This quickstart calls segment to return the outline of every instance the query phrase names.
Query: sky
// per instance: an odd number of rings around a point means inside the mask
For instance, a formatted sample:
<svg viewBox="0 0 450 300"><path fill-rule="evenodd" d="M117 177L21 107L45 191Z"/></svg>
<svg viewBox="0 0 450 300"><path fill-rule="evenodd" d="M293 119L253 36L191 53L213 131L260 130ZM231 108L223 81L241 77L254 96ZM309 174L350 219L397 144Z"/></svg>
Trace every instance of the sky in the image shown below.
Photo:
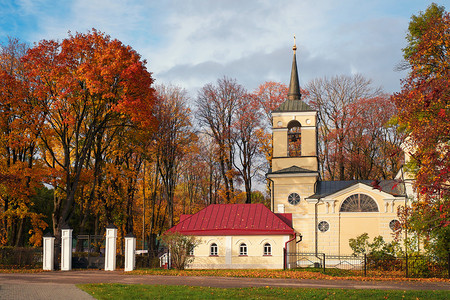
<svg viewBox="0 0 450 300"><path fill-rule="evenodd" d="M105 33L136 50L145 60L157 83L178 85L186 89L193 100L197 95L197 91L207 83L213 83L224 76L235 79L251 92L266 81L275 81L288 84L292 59L293 36L296 35L298 65L300 85L304 86L313 78L359 73L372 80L375 86L380 86L388 93L399 92L401 87L400 80L407 75L406 71L396 71L396 67L402 60L402 50L405 46L405 38L411 16L425 10L432 1L404 0L215 0L49 0L20 0L14 1L0 0L0 42L4 43L8 37L15 37L32 45L43 39L61 40L68 37L68 32L86 33L93 28ZM440 5L445 5L442 1L434 1Z"/></svg>

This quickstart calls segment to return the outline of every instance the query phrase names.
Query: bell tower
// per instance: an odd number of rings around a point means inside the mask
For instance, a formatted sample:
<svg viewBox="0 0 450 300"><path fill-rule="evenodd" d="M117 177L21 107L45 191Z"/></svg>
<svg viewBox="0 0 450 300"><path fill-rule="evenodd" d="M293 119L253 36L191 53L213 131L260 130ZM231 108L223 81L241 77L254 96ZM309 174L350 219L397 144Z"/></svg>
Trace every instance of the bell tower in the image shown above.
<svg viewBox="0 0 450 300"><path fill-rule="evenodd" d="M297 69L296 54L297 47L294 42L293 51L293 56L289 88L287 99L277 108L272 112L273 152L272 167L267 174L267 178L271 181L272 195L272 211L283 213L295 213L302 207L301 203L307 197L315 193L314 186L319 177L318 168L317 141L317 111L311 108L308 104L301 100L301 93Z"/></svg>

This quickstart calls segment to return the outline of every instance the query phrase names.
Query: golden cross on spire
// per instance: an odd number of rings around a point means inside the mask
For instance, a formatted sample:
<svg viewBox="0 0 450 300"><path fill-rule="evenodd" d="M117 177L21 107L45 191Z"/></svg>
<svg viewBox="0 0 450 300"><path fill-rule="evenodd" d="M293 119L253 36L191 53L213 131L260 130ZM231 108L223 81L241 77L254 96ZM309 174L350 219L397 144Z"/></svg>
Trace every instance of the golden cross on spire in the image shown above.
<svg viewBox="0 0 450 300"><path fill-rule="evenodd" d="M296 44L296 37L294 33L294 44L293 48L294 54L297 49Z"/></svg>

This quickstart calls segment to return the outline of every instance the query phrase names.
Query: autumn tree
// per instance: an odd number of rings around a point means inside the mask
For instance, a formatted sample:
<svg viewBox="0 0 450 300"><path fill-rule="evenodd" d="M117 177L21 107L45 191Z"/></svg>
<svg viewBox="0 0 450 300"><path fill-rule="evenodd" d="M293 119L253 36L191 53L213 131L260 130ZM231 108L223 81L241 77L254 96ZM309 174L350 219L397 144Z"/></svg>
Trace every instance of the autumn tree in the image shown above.
<svg viewBox="0 0 450 300"><path fill-rule="evenodd" d="M264 129L262 126L262 121L260 116L256 98L252 94L247 94L240 98L240 108L236 113L236 119L232 128L232 135L234 143L237 149L237 153L233 162L234 166L238 172L244 184L246 196L246 200L245 203L252 203L252 182L262 169L263 164L260 159L260 155L262 135L264 135Z"/></svg>
<svg viewBox="0 0 450 300"><path fill-rule="evenodd" d="M343 140L343 150L345 155L344 164L346 172L346 179L393 179L396 175L401 166L401 150L400 145L403 140L403 135L398 132L397 128L391 121L397 111L395 106L387 95L366 99L359 99L348 105L347 110L348 114L343 125L347 133Z"/></svg>
<svg viewBox="0 0 450 300"><path fill-rule="evenodd" d="M265 118L260 118L262 129L259 134L260 151L265 155L269 165L269 169L271 166L273 149L272 140L272 133L271 129L272 125L272 112L287 99L288 87L284 84L270 81L262 84L252 93L258 104L259 109Z"/></svg>
<svg viewBox="0 0 450 300"><path fill-rule="evenodd" d="M168 207L168 215L169 227L174 226L174 196L175 190L179 176L180 164L183 158L190 149L191 142L195 140L195 136L191 130L190 115L190 110L187 106L187 94L185 90L175 86L169 86L159 85L156 89L159 101L155 107L155 115L158 122L158 127L155 133L154 139L158 147L159 154L158 159L159 172L163 181L165 190L165 195Z"/></svg>
<svg viewBox="0 0 450 300"><path fill-rule="evenodd" d="M319 120L319 147L322 177L331 180L343 180L348 179L345 166L346 155L344 145L348 133L349 115L349 105L363 98L370 98L381 95L381 89L373 86L372 81L359 74L350 76L342 75L329 78L318 78L311 81L305 88L309 93L308 100L310 105L318 111Z"/></svg>
<svg viewBox="0 0 450 300"><path fill-rule="evenodd" d="M210 150L207 145L204 144L205 140L198 136L197 139L192 144L189 151L183 159L181 167L181 174L179 187L180 199L182 202L182 214L191 214L196 212L210 204L214 203L219 188L216 182L221 179L218 171L214 164L214 150Z"/></svg>
<svg viewBox="0 0 450 300"><path fill-rule="evenodd" d="M42 230L46 228L48 224L43 221L43 215L32 209L37 190L43 188L41 181L44 174L37 155L37 137L40 129L36 111L33 106L33 100L29 93L29 86L23 75L24 67L21 60L29 47L17 39L9 38L8 42L0 46L0 176L0 245L12 245L17 246L26 244L25 236L31 232L30 243L36 245L41 245Z"/></svg>
<svg viewBox="0 0 450 300"><path fill-rule="evenodd" d="M418 233L426 237L429 243L429 249L441 257L448 257L450 241L450 154L450 90L450 14L445 11L444 7L431 4L426 11L412 16L407 37L408 45L403 51L409 70L407 78L403 80L401 92L395 94L393 98L399 110L398 120L408 135L407 141L410 154L413 159L411 166L416 178L415 184L421 200L413 204L410 223Z"/></svg>
<svg viewBox="0 0 450 300"><path fill-rule="evenodd" d="M206 183L206 184L202 186L202 194L207 194L205 204L219 204L221 185L222 187L222 178L219 163L217 160L219 150L212 137L206 134L198 133L198 138L199 158L205 167L206 174L206 178L202 181Z"/></svg>
<svg viewBox="0 0 450 300"><path fill-rule="evenodd" d="M217 146L218 161L224 186L224 199L226 203L230 203L235 195L235 185L236 171L233 165L235 150L232 133L232 127L235 121L236 112L240 109L240 103L241 99L246 93L244 87L232 79L225 77L217 80L217 85L211 83L206 85L199 91L196 103L198 120L205 133L212 137Z"/></svg>
<svg viewBox="0 0 450 300"><path fill-rule="evenodd" d="M40 136L41 155L52 172L52 179L48 182L55 190L53 221L54 233L58 237L62 225L69 222L73 213L73 208L80 181L96 137L104 128L112 128L123 125L125 119L144 122L150 116L154 97L151 87L153 80L140 56L128 46L121 43L94 29L86 34L77 33L59 42L52 40L43 40L30 50L24 58L27 78L31 84L35 106L39 107L39 118L43 126Z"/></svg>
<svg viewBox="0 0 450 300"><path fill-rule="evenodd" d="M261 109L264 112L265 116L264 120L268 127L271 127L272 123L272 111L276 109L280 105L287 99L288 87L284 84L272 81L268 81L258 86L258 87L254 92L255 98Z"/></svg>

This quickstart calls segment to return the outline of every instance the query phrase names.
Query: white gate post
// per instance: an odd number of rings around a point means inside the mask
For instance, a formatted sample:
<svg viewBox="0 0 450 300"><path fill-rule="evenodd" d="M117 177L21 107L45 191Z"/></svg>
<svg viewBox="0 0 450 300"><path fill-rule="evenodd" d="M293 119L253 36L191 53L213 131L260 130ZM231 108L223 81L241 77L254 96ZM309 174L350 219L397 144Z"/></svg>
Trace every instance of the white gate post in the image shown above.
<svg viewBox="0 0 450 300"><path fill-rule="evenodd" d="M135 257L136 243L136 237L131 233L130 233L125 236L125 262L124 271L131 271L135 269L136 255Z"/></svg>
<svg viewBox="0 0 450 300"><path fill-rule="evenodd" d="M73 229L70 229L69 225L65 225L61 227L61 270L64 271L68 271L72 269L72 233Z"/></svg>
<svg viewBox="0 0 450 300"><path fill-rule="evenodd" d="M47 270L52 271L54 270L54 248L55 238L51 233L47 233L43 238L43 270Z"/></svg>
<svg viewBox="0 0 450 300"><path fill-rule="evenodd" d="M117 232L117 228L115 225L111 224L106 227L106 239L105 260L105 271L114 271L116 267L116 248Z"/></svg>

